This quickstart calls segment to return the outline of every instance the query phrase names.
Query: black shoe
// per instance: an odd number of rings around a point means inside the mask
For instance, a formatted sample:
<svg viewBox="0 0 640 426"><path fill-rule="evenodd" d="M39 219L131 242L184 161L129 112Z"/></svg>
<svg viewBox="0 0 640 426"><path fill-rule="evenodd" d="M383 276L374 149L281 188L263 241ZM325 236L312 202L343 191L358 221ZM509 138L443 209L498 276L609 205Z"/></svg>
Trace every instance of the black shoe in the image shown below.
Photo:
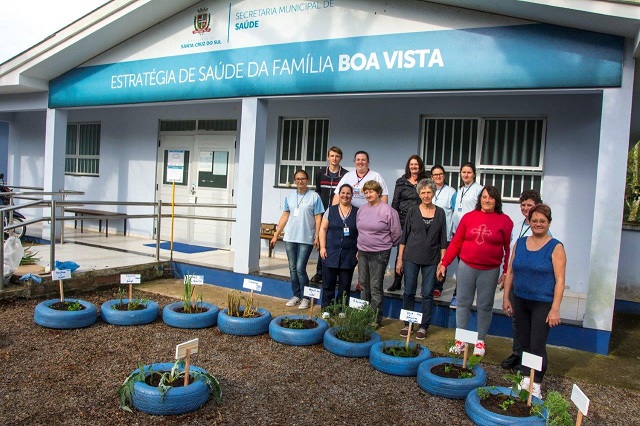
<svg viewBox="0 0 640 426"><path fill-rule="evenodd" d="M511 370L513 369L520 364L520 356L515 354L513 354L501 362L501 367L504 369Z"/></svg>
<svg viewBox="0 0 640 426"><path fill-rule="evenodd" d="M322 282L322 277L320 274L316 273L312 278L311 276L310 282L315 283L321 284Z"/></svg>
<svg viewBox="0 0 640 426"><path fill-rule="evenodd" d="M394 279L394 281L391 286L390 286L385 290L388 292L396 291L401 290L402 284L401 285L401 280L397 279Z"/></svg>

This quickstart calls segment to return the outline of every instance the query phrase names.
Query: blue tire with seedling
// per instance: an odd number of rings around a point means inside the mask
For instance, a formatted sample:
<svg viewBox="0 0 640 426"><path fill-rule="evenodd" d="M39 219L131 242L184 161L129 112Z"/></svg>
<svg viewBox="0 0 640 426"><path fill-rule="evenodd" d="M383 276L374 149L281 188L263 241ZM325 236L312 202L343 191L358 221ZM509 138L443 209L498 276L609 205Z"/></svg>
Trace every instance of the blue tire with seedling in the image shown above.
<svg viewBox="0 0 640 426"><path fill-rule="evenodd" d="M187 329L198 329L212 327L216 325L219 312L218 306L205 302L198 302L196 306L207 309L205 312L193 313L188 313L178 312L174 310L184 306L183 302L174 302L164 307L163 312L163 322L172 327Z"/></svg>
<svg viewBox="0 0 640 426"><path fill-rule="evenodd" d="M71 299L65 298L64 301L73 303L77 302L84 307L84 309L73 311L68 311L52 309L50 306L60 301L60 299L52 299L41 302L36 306L34 314L34 322L39 325L47 328L60 329L72 329L88 327L97 321L98 315L96 306L87 301L79 299Z"/></svg>
<svg viewBox="0 0 640 426"><path fill-rule="evenodd" d="M465 408L467 415L476 425L483 426L506 425L546 425L545 420L540 416L518 417L510 416L494 413L484 408L481 404L477 389L474 389L467 394L465 404ZM486 387L485 389L494 394L504 394L508 395L511 389L504 387ZM532 399L532 405L539 405L543 403L540 399L534 396Z"/></svg>
<svg viewBox="0 0 640 426"><path fill-rule="evenodd" d="M202 380L197 380L186 386L172 387L162 396L157 387L148 385L144 382L135 382L131 401L134 408L143 412L155 415L175 415L182 414L194 411L203 406L209 398L210 394L210 387ZM174 363L156 363L144 367L144 371L169 371L173 367ZM207 372L197 366L191 366L189 371L194 371ZM133 374L139 370L134 370Z"/></svg>
<svg viewBox="0 0 640 426"><path fill-rule="evenodd" d="M431 372L431 369L442 364L451 364L462 365L462 359L443 357L432 358L422 362L418 367L417 376L418 385L424 390L434 395L452 399L465 399L471 390L484 386L486 383L487 377L484 369L477 364L471 369L475 376L468 378L449 378L439 376Z"/></svg>
<svg viewBox="0 0 640 426"><path fill-rule="evenodd" d="M224 308L220 313L218 317L218 328L222 333L241 336L253 336L265 334L269 331L269 325L272 318L270 312L263 308L258 308L257 310L260 316L254 317L241 317L231 316L227 313L228 309Z"/></svg>
<svg viewBox="0 0 640 426"><path fill-rule="evenodd" d="M286 345L301 346L318 344L322 342L324 334L328 328L328 324L325 320L318 318L312 318L317 323L317 327L310 329L294 329L281 326L282 321L286 318L294 320L299 319L308 319L309 317L305 315L285 315L274 318L269 325L269 336L275 341Z"/></svg>
<svg viewBox="0 0 640 426"><path fill-rule="evenodd" d="M431 352L427 347L415 342L409 342L409 346L412 350L416 345L420 347L420 351L417 356L409 357L389 355L383 352L384 347L394 347L392 346L404 347L406 342L397 340L392 340L388 341L382 341L374 344L370 350L369 360L372 367L379 371L392 375L405 376L416 376L419 365L424 361L431 357Z"/></svg>
<svg viewBox="0 0 640 426"><path fill-rule="evenodd" d="M130 299L126 299L115 299L102 303L100 310L100 316L103 321L109 324L123 326L131 326L147 324L154 322L157 318L159 313L159 307L157 303L152 301L144 301L139 303L144 306L144 309L130 310L122 310L113 308L121 304L129 305Z"/></svg>
<svg viewBox="0 0 640 426"><path fill-rule="evenodd" d="M369 341L358 343L344 341L336 337L336 333L339 327L332 327L325 332L323 340L324 348L333 354L345 357L362 358L369 357L371 347L375 344L381 341L381 337L376 332L371 332Z"/></svg>

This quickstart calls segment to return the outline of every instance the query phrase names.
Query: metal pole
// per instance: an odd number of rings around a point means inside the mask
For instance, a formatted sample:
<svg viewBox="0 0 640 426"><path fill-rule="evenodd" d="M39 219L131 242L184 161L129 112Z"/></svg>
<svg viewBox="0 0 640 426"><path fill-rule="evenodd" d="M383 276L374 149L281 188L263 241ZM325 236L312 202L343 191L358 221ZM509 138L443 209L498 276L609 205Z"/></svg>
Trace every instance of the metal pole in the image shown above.
<svg viewBox="0 0 640 426"><path fill-rule="evenodd" d="M4 272L5 274L4 267L4 232L5 234L4 227L4 217L6 217L3 212L3 217L0 221L0 233L3 237L3 242L0 246L0 260L1 258L0 267L0 273L1 277L0 282L0 290L4 290Z"/></svg>
<svg viewBox="0 0 640 426"><path fill-rule="evenodd" d="M162 216L161 215L162 201L158 199L157 206L157 215L156 222L157 220L156 233L156 261L160 261L160 244L161 224L161 220Z"/></svg>
<svg viewBox="0 0 640 426"><path fill-rule="evenodd" d="M60 242L60 244L64 244L64 229L65 221L61 222ZM61 209L61 214L63 218L65 215L64 210L65 212L65 207L63 203ZM65 195L62 191L61 200L64 204L65 199Z"/></svg>
<svg viewBox="0 0 640 426"><path fill-rule="evenodd" d="M51 208L50 219L51 217L50 226L50 264L49 262L51 272L55 269L55 238L56 216L56 201L52 199L51 202Z"/></svg>

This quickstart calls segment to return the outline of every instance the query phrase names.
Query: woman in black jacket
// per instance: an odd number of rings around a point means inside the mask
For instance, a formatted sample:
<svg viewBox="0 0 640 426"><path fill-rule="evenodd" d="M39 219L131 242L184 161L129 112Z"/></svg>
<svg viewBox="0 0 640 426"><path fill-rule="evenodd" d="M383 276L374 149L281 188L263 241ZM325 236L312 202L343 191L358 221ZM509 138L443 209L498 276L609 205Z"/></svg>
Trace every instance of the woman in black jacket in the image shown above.
<svg viewBox="0 0 640 426"><path fill-rule="evenodd" d="M416 190L421 200L420 204L410 209L406 217L398 251L399 256L396 265L396 273L404 272L405 286L403 297L403 310L414 310L415 297L417 288L418 274L422 275L421 293L422 297L422 321L416 336L417 339L425 339L430 322L433 299L432 293L436 280L436 269L447 247L446 219L444 210L433 203L433 199L436 191L435 183L430 179L423 179L418 184ZM406 325L401 332L401 337L407 337L409 329Z"/></svg>
<svg viewBox="0 0 640 426"><path fill-rule="evenodd" d="M393 199L391 205L398 213L400 221L401 227L404 228L404 224L407 213L411 208L420 204L420 198L416 191L416 187L419 181L427 177L424 163L420 156L416 155L411 155L408 160L405 167L405 174L396 180ZM402 285L402 274L396 272L393 284L386 291L396 291L401 289ZM397 263L398 257L396 257L396 265Z"/></svg>

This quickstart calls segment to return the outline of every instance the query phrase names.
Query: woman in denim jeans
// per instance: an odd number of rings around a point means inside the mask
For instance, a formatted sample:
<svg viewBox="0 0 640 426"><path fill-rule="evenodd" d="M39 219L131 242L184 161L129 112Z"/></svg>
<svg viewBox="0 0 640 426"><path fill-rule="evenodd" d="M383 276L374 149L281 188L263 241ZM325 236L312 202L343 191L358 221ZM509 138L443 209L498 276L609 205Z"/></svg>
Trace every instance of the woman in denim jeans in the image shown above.
<svg viewBox="0 0 640 426"><path fill-rule="evenodd" d="M286 224L287 228L284 238L290 272L293 295L285 305L291 307L299 304L301 310L309 307L309 299L304 298L304 287L309 285L309 279L306 268L312 249L319 246L318 238L322 215L324 208L318 193L308 189L308 173L300 168L294 175L295 182L297 189L286 197L284 201L283 212L278 224L277 229L270 243L274 248L279 234Z"/></svg>
<svg viewBox="0 0 640 426"><path fill-rule="evenodd" d="M391 248L398 243L401 231L398 212L381 200L382 188L378 182L372 180L366 182L362 187L367 203L359 208L356 219L356 223L358 231L358 277L362 289L361 298L369 302L374 310L378 311L377 325L379 326L382 318L383 282L386 268L389 260Z"/></svg>
<svg viewBox="0 0 640 426"><path fill-rule="evenodd" d="M432 179L422 179L417 185L416 189L421 201L419 205L412 208L407 212L398 252L398 260L396 264L396 273L404 273L405 287L403 297L403 309L413 311L419 272L422 276L421 292L422 296L422 319L416 338L421 339L425 338L430 323L433 299L432 293L436 280L436 269L447 247L446 218L444 210L432 203L437 187ZM406 337L410 331L407 323L400 333L402 337Z"/></svg>

